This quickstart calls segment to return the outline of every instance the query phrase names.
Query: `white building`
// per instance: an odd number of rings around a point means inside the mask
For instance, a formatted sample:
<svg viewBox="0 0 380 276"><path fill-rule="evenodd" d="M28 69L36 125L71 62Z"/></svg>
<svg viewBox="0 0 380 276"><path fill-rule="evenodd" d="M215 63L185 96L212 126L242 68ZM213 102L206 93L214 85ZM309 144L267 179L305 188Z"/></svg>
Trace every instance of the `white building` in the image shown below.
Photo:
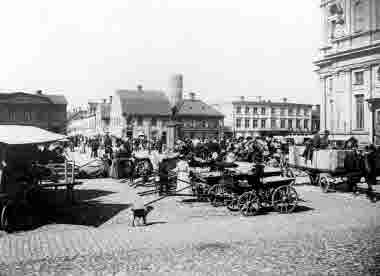
<svg viewBox="0 0 380 276"><path fill-rule="evenodd" d="M305 134L311 134L312 109L312 105L308 104L300 104L288 102L285 97L282 102L273 102L269 100L264 100L260 97L256 100L248 100L241 96L239 101L232 101L233 111L233 131L236 136L241 136L272 135Z"/></svg>
<svg viewBox="0 0 380 276"><path fill-rule="evenodd" d="M327 129L335 136L347 137L354 136L358 138L361 143L375 142L376 133L380 133L380 114L379 110L380 86L380 1L374 0L322 0L320 4L323 25L322 32L322 44L320 48L320 56L315 63L320 79L320 89L323 100L321 108L321 129Z"/></svg>

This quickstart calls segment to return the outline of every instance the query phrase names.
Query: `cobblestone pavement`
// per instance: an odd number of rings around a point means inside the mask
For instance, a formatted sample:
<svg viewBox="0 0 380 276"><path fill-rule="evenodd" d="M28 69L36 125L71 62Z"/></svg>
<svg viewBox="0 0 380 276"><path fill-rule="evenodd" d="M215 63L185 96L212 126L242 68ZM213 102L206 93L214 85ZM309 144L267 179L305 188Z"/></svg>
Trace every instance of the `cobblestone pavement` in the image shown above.
<svg viewBox="0 0 380 276"><path fill-rule="evenodd" d="M138 197L135 193L146 189L131 189L127 183L108 179L95 179L87 181L80 188L79 192L82 203L66 210L65 218L31 231L0 236L0 275L176 275L277 275L281 274L300 275L380 275L380 203L371 203L362 195L355 197L347 193L332 193L324 194L315 186L298 186L297 190L303 200L297 212L283 215L272 212L254 217L241 217L239 213L232 213L223 207L215 208L208 203L195 202L187 198L171 197L156 203L155 208L148 218L149 227L131 227L129 205L138 202L148 202L157 196Z"/></svg>
<svg viewBox="0 0 380 276"><path fill-rule="evenodd" d="M206 203L183 201L183 198L174 197L158 202L148 221L152 223L149 227L130 227L130 212L127 207L102 223L99 227L80 225L66 225L52 224L32 231L3 236L0 240L0 275L82 275L88 273L104 275L115 273L134 275L154 274L189 275L270 275L285 273L305 275L311 273L317 274L375 275L380 272L380 247L378 243L380 236L379 204L370 202L363 196L354 197L345 193L322 194L317 187L301 186L297 188L304 202L297 213L284 215L271 212L261 216L246 218L230 212L225 208L215 208ZM110 180L90 180L81 189L103 189L112 193L95 198L104 204L117 203L132 203L138 200L135 191L126 184ZM150 196L142 200L147 201L155 196Z"/></svg>

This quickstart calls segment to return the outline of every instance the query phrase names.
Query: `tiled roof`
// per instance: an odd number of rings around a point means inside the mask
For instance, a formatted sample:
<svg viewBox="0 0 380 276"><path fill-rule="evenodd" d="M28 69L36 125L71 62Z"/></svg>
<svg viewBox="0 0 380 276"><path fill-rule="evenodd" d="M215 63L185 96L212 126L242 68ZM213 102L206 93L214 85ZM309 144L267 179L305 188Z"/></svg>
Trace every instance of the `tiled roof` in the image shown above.
<svg viewBox="0 0 380 276"><path fill-rule="evenodd" d="M200 100L194 99L185 99L180 106L178 114L179 116L183 115L194 116L202 116L219 117L223 117L225 116L214 108Z"/></svg>
<svg viewBox="0 0 380 276"><path fill-rule="evenodd" d="M131 115L146 115L167 116L171 116L171 110L169 101L167 97L164 92L160 91L148 90L150 91L145 90L141 91L133 90L116 90L116 96L120 97L122 112Z"/></svg>
<svg viewBox="0 0 380 276"><path fill-rule="evenodd" d="M66 104L67 106L67 101L64 95L60 95L44 94L35 94L20 92L15 92L13 93L0 93L0 98L2 99L6 99L10 98L14 96L23 95L38 97L42 98L46 98L50 100L53 104Z"/></svg>

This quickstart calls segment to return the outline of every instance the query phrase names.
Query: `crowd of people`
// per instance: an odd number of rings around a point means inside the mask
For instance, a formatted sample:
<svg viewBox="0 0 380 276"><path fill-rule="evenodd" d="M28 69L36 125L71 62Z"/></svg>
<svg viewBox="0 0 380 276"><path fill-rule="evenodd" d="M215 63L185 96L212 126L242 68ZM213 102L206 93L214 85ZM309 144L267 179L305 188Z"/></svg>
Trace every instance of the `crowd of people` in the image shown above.
<svg viewBox="0 0 380 276"><path fill-rule="evenodd" d="M224 138L220 140L210 138L200 139L194 139L186 138L177 140L172 151L178 153L180 161L176 171L179 175L182 175L186 183L188 180L184 173L188 171L187 166L200 166L205 165L212 168L227 166L237 161L251 162L255 164L254 170L258 175L251 181L256 181L262 175L264 166L267 165L274 167L281 166L286 160L290 145L295 144L294 140L283 137L270 137L252 137ZM71 151L77 146L83 154L89 151L91 157L100 157L99 152L102 151L102 156L108 160L110 169L110 176L117 178L123 177L117 168L123 165L120 160L131 158L135 152L144 151L151 155L152 152L164 155L168 153L165 142L160 139L147 140L145 136L141 136L137 138L127 138L123 139L112 137L106 133L106 135L89 138L82 136L71 137L70 145ZM322 149L333 148L347 149L352 150L361 156L365 156L364 168L368 181L369 191L372 192L372 187L376 182L376 169L377 151L375 146L371 145L367 146L364 150L359 151L359 143L353 136L339 145L330 143L329 136L329 131L322 132L324 133L315 132L311 138L305 140L301 143L306 147L302 155L307 160L312 160L314 152ZM156 168L161 170L161 174L169 174L168 169L158 168L158 163Z"/></svg>

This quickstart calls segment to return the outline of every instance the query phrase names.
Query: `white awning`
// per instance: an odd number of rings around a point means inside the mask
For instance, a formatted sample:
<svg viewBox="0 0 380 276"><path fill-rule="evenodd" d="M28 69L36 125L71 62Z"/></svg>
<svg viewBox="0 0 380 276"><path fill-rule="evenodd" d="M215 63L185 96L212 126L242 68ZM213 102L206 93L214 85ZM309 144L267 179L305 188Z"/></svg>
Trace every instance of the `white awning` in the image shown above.
<svg viewBox="0 0 380 276"><path fill-rule="evenodd" d="M66 136L48 131L37 127L32 126L14 125L0 125L0 143L3 143L11 145L26 144L36 144L52 142L65 139Z"/></svg>

